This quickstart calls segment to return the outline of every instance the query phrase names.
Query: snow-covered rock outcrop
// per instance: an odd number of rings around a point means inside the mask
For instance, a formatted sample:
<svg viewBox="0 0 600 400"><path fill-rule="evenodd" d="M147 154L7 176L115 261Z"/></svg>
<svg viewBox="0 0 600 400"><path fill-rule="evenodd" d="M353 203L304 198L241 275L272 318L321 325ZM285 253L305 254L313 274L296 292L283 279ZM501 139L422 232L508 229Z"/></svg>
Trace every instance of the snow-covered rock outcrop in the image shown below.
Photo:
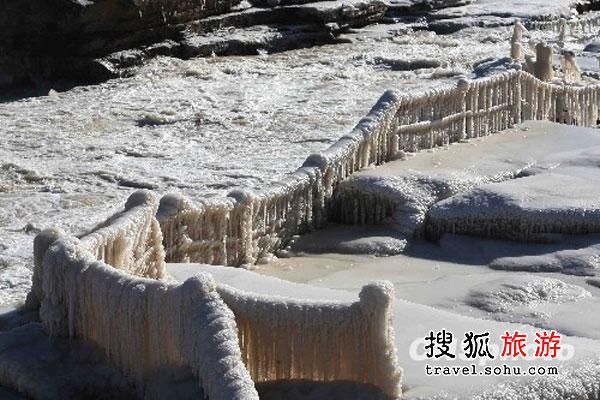
<svg viewBox="0 0 600 400"><path fill-rule="evenodd" d="M546 158L541 165L526 172L525 177L496 184L484 185L437 203L429 212L426 224L427 234L432 238L439 238L442 234L447 232L522 241L551 241L554 234L587 234L600 232L600 190L598 190L600 179L600 171L597 166L597 157L600 152L600 148L593 147L589 149L562 153Z"/></svg>

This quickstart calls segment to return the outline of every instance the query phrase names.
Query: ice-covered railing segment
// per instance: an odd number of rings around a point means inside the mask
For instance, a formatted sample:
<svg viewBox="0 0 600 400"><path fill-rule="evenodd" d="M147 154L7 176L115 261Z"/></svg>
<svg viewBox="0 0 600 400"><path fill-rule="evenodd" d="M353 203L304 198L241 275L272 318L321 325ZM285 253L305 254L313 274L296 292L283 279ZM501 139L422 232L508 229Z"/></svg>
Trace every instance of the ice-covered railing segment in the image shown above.
<svg viewBox="0 0 600 400"><path fill-rule="evenodd" d="M528 21L524 23L525 27L530 30L538 30L559 32L563 29L567 29L571 32L578 31L592 33L600 26L600 12L590 12L585 14L568 19L562 18L556 18L549 20L540 20Z"/></svg>
<svg viewBox="0 0 600 400"><path fill-rule="evenodd" d="M81 237L81 244L98 259L116 268L124 270L134 275L158 279L163 278L165 271L164 251L162 243L162 233L156 217L158 206L158 198L149 191L138 191L131 195L127 201L124 210L111 217L88 233Z"/></svg>
<svg viewBox="0 0 600 400"><path fill-rule="evenodd" d="M211 399L232 400L259 399L254 384L242 360L235 317L219 296L213 278L207 274L201 274L178 284L134 276L97 260L77 238L62 237L55 241L44 254L42 266L36 273L41 273L41 302L40 315L42 323L49 334L75 336L89 340L104 350L108 358L124 371L138 391L140 398L154 398L156 394L147 389L150 378L157 373L164 373L171 368L189 367L198 379L204 395ZM56 238L52 232L41 232L42 237L49 234L45 244Z"/></svg>
<svg viewBox="0 0 600 400"><path fill-rule="evenodd" d="M65 335L87 339L102 348L110 360L126 373L142 399L157 397L152 380L156 374L188 368L196 375L203 393L211 399L258 399L254 383L282 379L304 379L316 381L348 380L373 385L392 397L400 396L401 369L397 365L392 316L393 286L388 283L375 283L364 287L356 303L333 303L286 299L242 292L226 286L218 286L209 274L201 274L180 284L156 278L145 269L130 267L138 260L148 260L147 254L155 251L156 238L150 233L158 200L148 192L141 191L130 196L123 211L116 214L90 233L78 239L52 229L42 231L34 240L36 267L34 273L34 293L40 304L40 318L49 335ZM103 260L124 260L118 251L129 246L114 245L115 241L143 244L147 242L151 239L143 252L131 251L127 262L117 269ZM237 203L244 204L248 199L239 197L219 204L233 216ZM178 209L185 208L171 197L171 205ZM224 211L213 207L212 217ZM239 244L234 241L231 249Z"/></svg>
<svg viewBox="0 0 600 400"><path fill-rule="evenodd" d="M455 88L430 90L422 94L401 94L395 91L386 91L367 116L360 121L354 129L323 152L309 156L301 168L286 177L279 185L258 193L235 190L225 198L193 202L178 195L167 195L161 199L158 216L163 233L167 262L199 262L217 264L238 265L257 262L283 246L292 235L320 227L330 213L332 195L338 184L354 172L364 167L396 159L403 152L413 152L502 131L525 120L547 120L574 125L593 126L597 124L600 86L577 87L543 82L523 71L514 71L474 81L461 80Z"/></svg>
<svg viewBox="0 0 600 400"><path fill-rule="evenodd" d="M344 136L323 153L310 156L301 168L284 178L280 184L258 193L234 190L225 198L204 200L193 202L175 194L162 197L157 217L161 225L168 262L200 262L216 264L239 265L258 261L283 245L292 235L320 227L326 217L327 202L337 184L355 171L371 164L386 161L395 146L391 136L398 96L392 92L386 92L366 117L362 119L350 134Z"/></svg>
<svg viewBox="0 0 600 400"><path fill-rule="evenodd" d="M360 300L354 303L329 303L317 301L313 302L257 295L240 291L224 285L219 287L218 291L227 305L233 310L239 331L242 356L255 382L282 380L340 381L346 380L374 385L392 398L399 398L402 372L397 363L392 314L394 290L390 282L379 282L364 286L359 296Z"/></svg>

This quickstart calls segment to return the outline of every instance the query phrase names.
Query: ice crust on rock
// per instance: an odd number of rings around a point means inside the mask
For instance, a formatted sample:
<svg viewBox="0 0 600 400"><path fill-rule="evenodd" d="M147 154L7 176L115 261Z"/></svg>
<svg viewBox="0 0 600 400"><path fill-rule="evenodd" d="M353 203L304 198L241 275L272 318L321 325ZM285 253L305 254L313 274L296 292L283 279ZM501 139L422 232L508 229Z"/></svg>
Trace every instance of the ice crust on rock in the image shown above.
<svg viewBox="0 0 600 400"><path fill-rule="evenodd" d="M428 215L426 225L427 234L433 238L438 238L445 232L468 234L487 237L527 241L545 241L552 240L552 234L586 234L600 232L600 210L598 200L600 192L597 188L600 181L600 171L597 164L597 156L600 152L600 147L593 146L577 150L560 152L546 157L538 162L537 166L524 171L521 178L500 183L481 186L442 201L433 206Z"/></svg>
<svg viewBox="0 0 600 400"><path fill-rule="evenodd" d="M516 277L501 278L495 281L487 282L482 286L472 288L468 295L470 305L494 314L510 314L521 313L528 308L532 312L540 305L546 303L558 303L574 302L587 297L591 297L591 293L579 286L569 284L556 279L527 275L520 275Z"/></svg>
<svg viewBox="0 0 600 400"><path fill-rule="evenodd" d="M595 245L579 249L558 251L536 256L504 257L496 259L488 265L493 269L509 271L550 272L559 272L564 274L590 276L596 276L600 270L600 245Z"/></svg>

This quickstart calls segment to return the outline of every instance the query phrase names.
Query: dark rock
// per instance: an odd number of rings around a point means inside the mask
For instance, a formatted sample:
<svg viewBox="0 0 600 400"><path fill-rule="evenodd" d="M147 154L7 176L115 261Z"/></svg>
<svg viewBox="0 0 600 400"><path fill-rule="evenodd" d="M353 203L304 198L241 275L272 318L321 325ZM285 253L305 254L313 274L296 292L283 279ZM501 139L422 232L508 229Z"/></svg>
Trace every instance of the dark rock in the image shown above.
<svg viewBox="0 0 600 400"><path fill-rule="evenodd" d="M107 76L112 76L111 71L95 59L117 51L181 37L184 22L228 11L232 5L237 4L240 0L190 0L186 1L164 0L153 1L111 0L4 0L0 19L0 85L14 85L26 82L34 83L43 80L65 78L87 80L91 77L103 79Z"/></svg>
<svg viewBox="0 0 600 400"><path fill-rule="evenodd" d="M322 1L313 3L269 8L252 8L203 19L192 23L190 27L194 32L203 33L226 27L245 27L257 25L322 25L330 23L335 23L341 28L365 26L380 21L387 11L387 6L383 0L354 0L346 1L339 0L335 1Z"/></svg>

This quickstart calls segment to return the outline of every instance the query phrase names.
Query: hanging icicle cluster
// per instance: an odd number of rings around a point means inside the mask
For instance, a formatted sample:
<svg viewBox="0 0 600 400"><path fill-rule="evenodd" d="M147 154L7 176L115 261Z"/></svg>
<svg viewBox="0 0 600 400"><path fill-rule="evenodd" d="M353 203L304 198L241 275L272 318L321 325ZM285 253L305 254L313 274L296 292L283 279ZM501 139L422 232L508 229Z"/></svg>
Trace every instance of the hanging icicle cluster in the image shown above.
<svg viewBox="0 0 600 400"><path fill-rule="evenodd" d="M393 135L398 98L394 92L386 92L367 116L361 120L351 133L343 137L323 153L309 156L303 166L288 176L278 185L259 193L235 190L223 199L192 202L178 195L167 195L162 198L157 216L162 229L168 262L198 262L233 265L251 264L267 257L272 252L284 246L291 236L320 227L326 217L327 204L337 184L354 172L371 164L378 164L395 158L398 150L397 135Z"/></svg>
<svg viewBox="0 0 600 400"><path fill-rule="evenodd" d="M126 256L120 255L114 243L119 240L129 243L147 244L149 227L158 201L146 192L137 192L130 197L123 212L118 213L92 232L78 239L54 230L44 230L35 240L34 294L40 305L40 319L48 334L82 338L92 342L105 351L107 357L126 373L141 399L157 397L149 378L188 366L198 379L203 392L210 399L258 399L254 383L277 379L308 379L316 381L349 380L374 385L393 398L400 395L401 370L397 364L392 316L393 286L385 282L364 286L357 303L333 303L284 299L241 292L225 286L219 288L210 274L200 274L179 284L144 276L149 270L131 267L142 265L138 260L148 260L155 242L143 252L132 251ZM238 192L230 197L234 200L228 213L234 215L236 204L260 204L261 200ZM163 202L162 213L186 208L185 199L170 196ZM104 259L129 261L117 268L105 263ZM248 216L240 216L240 220L252 223ZM300 223L292 218L296 227Z"/></svg>
<svg viewBox="0 0 600 400"><path fill-rule="evenodd" d="M397 363L394 331L392 321L393 286L388 282L379 282L364 286L359 296L361 301L354 303L335 303L311 302L245 293L227 286L220 286L218 290L225 302L234 312L239 331L242 356L255 382L278 380L297 380L328 381L347 380L375 385L392 398L399 397L402 372Z"/></svg>

